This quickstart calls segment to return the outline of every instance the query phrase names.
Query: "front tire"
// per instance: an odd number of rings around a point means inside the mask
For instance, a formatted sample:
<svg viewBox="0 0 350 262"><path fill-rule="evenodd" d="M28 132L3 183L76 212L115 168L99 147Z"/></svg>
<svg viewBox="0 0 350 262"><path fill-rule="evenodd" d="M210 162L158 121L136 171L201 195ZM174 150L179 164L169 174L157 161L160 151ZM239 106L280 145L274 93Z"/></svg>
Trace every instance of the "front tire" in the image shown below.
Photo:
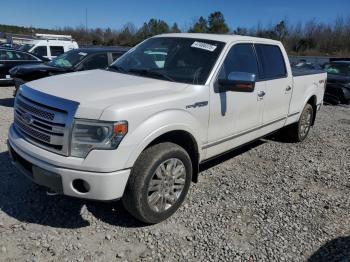
<svg viewBox="0 0 350 262"><path fill-rule="evenodd" d="M288 140L292 142L301 142L305 140L308 135L311 128L314 115L314 111L313 107L309 104L306 104L297 123L293 124L287 128L287 130Z"/></svg>
<svg viewBox="0 0 350 262"><path fill-rule="evenodd" d="M172 143L166 142L151 146L143 151L137 160L133 168L122 200L124 206L128 211L132 215L137 219L145 223L150 224L158 223L166 219L176 212L185 199L192 179L192 165L191 160L187 152L181 147Z"/></svg>

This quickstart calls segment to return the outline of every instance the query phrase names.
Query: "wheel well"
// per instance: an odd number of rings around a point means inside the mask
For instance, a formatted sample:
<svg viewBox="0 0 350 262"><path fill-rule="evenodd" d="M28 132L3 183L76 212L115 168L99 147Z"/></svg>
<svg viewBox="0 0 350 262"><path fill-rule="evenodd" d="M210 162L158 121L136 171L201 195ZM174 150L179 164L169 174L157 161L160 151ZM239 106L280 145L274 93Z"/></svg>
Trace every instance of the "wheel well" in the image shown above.
<svg viewBox="0 0 350 262"><path fill-rule="evenodd" d="M185 131L179 130L175 131L172 131L164 134L160 136L151 142L147 147L149 147L156 144L164 142L171 142L176 144L180 146L186 150L190 157L192 162L193 170L192 177L192 181L196 183L198 181L199 165L199 156L198 147L196 142L193 136L189 133Z"/></svg>
<svg viewBox="0 0 350 262"><path fill-rule="evenodd" d="M314 125L316 117L317 109L317 99L315 95L313 96L308 100L307 104L310 104L312 106L313 110L313 114L312 125Z"/></svg>

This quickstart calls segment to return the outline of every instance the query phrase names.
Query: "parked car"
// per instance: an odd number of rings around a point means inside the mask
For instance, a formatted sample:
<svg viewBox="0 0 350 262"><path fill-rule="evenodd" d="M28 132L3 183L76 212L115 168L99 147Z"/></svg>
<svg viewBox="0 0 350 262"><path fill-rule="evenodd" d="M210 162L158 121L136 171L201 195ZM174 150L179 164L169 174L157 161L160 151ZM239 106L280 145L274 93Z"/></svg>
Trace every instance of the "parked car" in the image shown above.
<svg viewBox="0 0 350 262"><path fill-rule="evenodd" d="M13 80L11 76L10 75L9 70L13 67L19 65L31 63L29 64L35 64L42 63L47 60L47 59L25 52L9 49L0 49L0 83L3 84L12 84Z"/></svg>
<svg viewBox="0 0 350 262"><path fill-rule="evenodd" d="M58 35L44 34L36 34L37 39L32 40L20 47L19 50L29 52L39 56L47 58L51 60L56 57L60 55L73 49L79 48L77 42L73 40L71 36Z"/></svg>
<svg viewBox="0 0 350 262"><path fill-rule="evenodd" d="M57 193L80 198L99 200L113 200L121 198L126 209L138 219L146 223L157 223L171 216L184 201L192 181L197 182L199 164L223 153L253 141L285 127L285 137L298 143L306 139L322 104L327 73L320 71L305 71L293 73L285 50L279 41L234 35L188 34L161 34L146 40L118 59L106 70L94 70L51 77L33 81L21 86L14 105L14 122L9 129L8 146L13 162L25 176ZM162 64L159 57L152 54L155 49L167 50Z"/></svg>
<svg viewBox="0 0 350 262"><path fill-rule="evenodd" d="M114 48L87 48L85 49L75 49L61 55L51 61L45 63L29 64L14 67L10 71L10 76L14 79L15 87L14 95L15 95L20 85L26 82L49 76L70 72L105 68L127 51Z"/></svg>
<svg viewBox="0 0 350 262"><path fill-rule="evenodd" d="M17 44L11 43L2 43L1 45L0 43L0 48L9 49L13 49L15 50L20 48L22 46Z"/></svg>
<svg viewBox="0 0 350 262"><path fill-rule="evenodd" d="M328 73L328 77L325 94L325 102L332 104L337 104L341 103L346 104L350 104L350 61L333 61L328 64L325 67L326 72Z"/></svg>

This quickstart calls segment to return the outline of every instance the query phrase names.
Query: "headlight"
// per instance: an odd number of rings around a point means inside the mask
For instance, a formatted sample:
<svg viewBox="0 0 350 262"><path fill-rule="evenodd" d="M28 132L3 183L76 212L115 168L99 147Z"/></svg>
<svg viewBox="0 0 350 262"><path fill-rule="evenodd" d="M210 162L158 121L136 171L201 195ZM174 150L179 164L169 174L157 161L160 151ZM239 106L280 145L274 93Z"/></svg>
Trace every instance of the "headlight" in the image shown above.
<svg viewBox="0 0 350 262"><path fill-rule="evenodd" d="M125 121L115 122L117 123L109 122L96 121L84 120L75 120L73 127L71 143L71 156L85 158L91 150L96 149L103 149L107 150L116 149L128 131L128 123Z"/></svg>

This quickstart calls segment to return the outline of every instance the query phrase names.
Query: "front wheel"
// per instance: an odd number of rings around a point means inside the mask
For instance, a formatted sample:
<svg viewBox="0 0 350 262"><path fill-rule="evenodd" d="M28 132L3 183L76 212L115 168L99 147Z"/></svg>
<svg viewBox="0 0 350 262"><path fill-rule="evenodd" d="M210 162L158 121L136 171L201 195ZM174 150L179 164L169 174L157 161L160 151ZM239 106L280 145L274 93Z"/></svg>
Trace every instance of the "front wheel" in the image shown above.
<svg viewBox="0 0 350 262"><path fill-rule="evenodd" d="M311 128L314 114L314 110L312 106L310 104L306 104L297 123L293 124L287 128L287 131L288 139L293 142L301 142L305 140Z"/></svg>
<svg viewBox="0 0 350 262"><path fill-rule="evenodd" d="M191 160L187 152L181 147L172 143L167 142L154 145L148 148L140 155L133 168L122 200L124 206L134 217L143 222L150 224L158 223L166 219L176 212L176 210L180 207L186 196L192 179L192 165Z"/></svg>

